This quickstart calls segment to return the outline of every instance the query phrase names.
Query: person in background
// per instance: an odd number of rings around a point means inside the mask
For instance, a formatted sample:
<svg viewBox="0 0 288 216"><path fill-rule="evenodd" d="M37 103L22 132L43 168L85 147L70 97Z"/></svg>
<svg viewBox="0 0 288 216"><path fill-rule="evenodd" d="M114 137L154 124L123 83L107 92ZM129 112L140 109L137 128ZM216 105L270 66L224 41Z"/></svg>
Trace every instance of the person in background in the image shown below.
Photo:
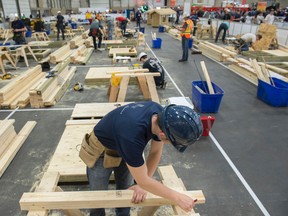
<svg viewBox="0 0 288 216"><path fill-rule="evenodd" d="M219 27L216 35L215 42L216 43L218 42L218 38L221 32L223 31L222 39L222 43L225 44L226 33L229 28L229 27L228 23L224 22L222 23L221 23Z"/></svg>
<svg viewBox="0 0 288 216"><path fill-rule="evenodd" d="M245 23L250 24L252 23L253 19L252 13L250 12L249 11L246 17L245 22Z"/></svg>
<svg viewBox="0 0 288 216"><path fill-rule="evenodd" d="M258 41L262 39L262 35L258 34L256 35L252 33L247 33L243 35L242 34L241 38L239 38L236 42L235 49L237 49L241 52L242 51L247 51L249 50L249 46L250 47L254 48L253 47L256 41Z"/></svg>
<svg viewBox="0 0 288 216"><path fill-rule="evenodd" d="M179 22L180 12L180 8L179 5L176 9L176 19L175 24L177 24L178 26Z"/></svg>
<svg viewBox="0 0 288 216"><path fill-rule="evenodd" d="M146 68L150 71L148 72L159 72L160 74L160 76L154 76L155 83L157 88L165 89L167 84L167 81L165 81L165 72L163 67L157 58L149 58L148 60L147 54L143 52L141 52L138 57L139 61L143 63L143 64L142 68Z"/></svg>
<svg viewBox="0 0 288 216"><path fill-rule="evenodd" d="M91 25L92 21L92 13L88 11L87 11L85 15L86 20L88 20L90 25Z"/></svg>
<svg viewBox="0 0 288 216"><path fill-rule="evenodd" d="M19 18L18 14L13 15L13 13L10 17L11 22L12 20L11 26L13 30L13 40L14 40L16 45L25 44L26 44L25 33L27 29L24 24Z"/></svg>
<svg viewBox="0 0 288 216"><path fill-rule="evenodd" d="M116 190L133 190L133 194L131 202L136 204L145 201L147 192L171 200L182 209L188 212L192 210L195 204L196 200L182 193L169 188L155 179L153 177L160 161L163 149L164 143L171 143L178 151L183 152L189 146L196 142L202 134L203 128L200 117L194 110L189 107L172 104L163 108L160 104L152 101L147 102L138 102L119 107L110 112L100 120L90 133L85 134L80 151L79 156L87 166L87 174L90 190L108 190L109 180L112 171L114 171ZM130 208L116 208L116 216L130 216ZM90 216L105 216L105 209L90 209ZM150 140L151 142L149 146L149 153L144 161L143 153ZM133 184L133 179L137 184Z"/></svg>
<svg viewBox="0 0 288 216"><path fill-rule="evenodd" d="M274 9L271 9L270 13L265 17L265 23L268 24L273 24L275 19L274 13Z"/></svg>
<svg viewBox="0 0 288 216"><path fill-rule="evenodd" d="M63 16L61 15L61 11L58 11L57 14L57 18L56 16L57 20L56 26L57 28L57 41L59 41L59 40L60 30L62 34L62 39L65 40L64 28L64 24L65 20Z"/></svg>
<svg viewBox="0 0 288 216"><path fill-rule="evenodd" d="M108 30L107 31L108 35L107 38L108 40L112 40L113 39L114 25L114 18L108 15L106 15L106 25Z"/></svg>
<svg viewBox="0 0 288 216"><path fill-rule="evenodd" d="M231 19L230 10L226 8L224 10L223 20L230 20Z"/></svg>
<svg viewBox="0 0 288 216"><path fill-rule="evenodd" d="M135 13L136 22L136 26L139 27L139 31L141 27L141 20L142 16L141 13L140 8L138 8L136 14Z"/></svg>
<svg viewBox="0 0 288 216"><path fill-rule="evenodd" d="M262 23L264 23L264 17L262 12L261 12L257 15L256 19L256 23L259 25Z"/></svg>
<svg viewBox="0 0 288 216"><path fill-rule="evenodd" d="M93 21L90 26L89 36L91 36L93 40L94 50L96 51L100 51L99 48L101 48L102 39L103 35L103 30L102 32L103 27L100 23L98 19L94 18L93 17ZM96 40L96 36L98 39L98 46L97 48Z"/></svg>
<svg viewBox="0 0 288 216"><path fill-rule="evenodd" d="M188 13L184 13L183 16L184 22L181 28L176 28L180 31L181 31L182 50L182 58L178 61L180 62L184 62L188 61L189 44L188 44L190 37L191 39L191 34L193 30L193 21L189 18L189 14Z"/></svg>
<svg viewBox="0 0 288 216"><path fill-rule="evenodd" d="M284 13L286 14L285 19L282 21L287 22L288 22L288 12Z"/></svg>
<svg viewBox="0 0 288 216"><path fill-rule="evenodd" d="M120 16L121 17L117 17L116 19L118 23L118 25L122 31L122 34L123 36L126 32L126 28L128 23L129 22L127 18Z"/></svg>

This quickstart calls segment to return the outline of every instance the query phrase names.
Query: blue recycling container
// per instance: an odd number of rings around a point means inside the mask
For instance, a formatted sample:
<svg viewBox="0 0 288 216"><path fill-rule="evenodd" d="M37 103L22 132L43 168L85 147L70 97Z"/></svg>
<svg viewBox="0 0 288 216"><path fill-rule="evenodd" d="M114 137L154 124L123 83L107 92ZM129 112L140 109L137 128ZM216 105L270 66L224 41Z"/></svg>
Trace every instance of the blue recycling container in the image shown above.
<svg viewBox="0 0 288 216"><path fill-rule="evenodd" d="M270 105L276 107L283 107L288 106L288 83L274 77L272 78L274 85L269 84L263 81L258 79L257 98Z"/></svg>
<svg viewBox="0 0 288 216"><path fill-rule="evenodd" d="M140 27L139 31L143 33L144 35L145 31L145 27Z"/></svg>
<svg viewBox="0 0 288 216"><path fill-rule="evenodd" d="M77 29L77 23L71 23L71 28L73 29Z"/></svg>
<svg viewBox="0 0 288 216"><path fill-rule="evenodd" d="M192 101L196 108L202 113L217 113L219 109L222 98L224 94L224 92L219 86L212 82L211 83L214 90L215 94L211 94L205 93L208 88L206 81L193 81L192 84ZM199 91L200 90L196 88L196 86L200 88L203 92Z"/></svg>
<svg viewBox="0 0 288 216"><path fill-rule="evenodd" d="M158 29L160 33L161 31L161 33L165 31L165 27L163 26L159 26Z"/></svg>
<svg viewBox="0 0 288 216"><path fill-rule="evenodd" d="M31 37L32 35L32 31L27 31L25 35L27 37Z"/></svg>
<svg viewBox="0 0 288 216"><path fill-rule="evenodd" d="M160 38L156 38L156 40L152 40L152 48L159 49L161 48L162 43L162 39Z"/></svg>
<svg viewBox="0 0 288 216"><path fill-rule="evenodd" d="M193 38L191 38L188 40L188 44L190 50L191 49L193 45Z"/></svg>

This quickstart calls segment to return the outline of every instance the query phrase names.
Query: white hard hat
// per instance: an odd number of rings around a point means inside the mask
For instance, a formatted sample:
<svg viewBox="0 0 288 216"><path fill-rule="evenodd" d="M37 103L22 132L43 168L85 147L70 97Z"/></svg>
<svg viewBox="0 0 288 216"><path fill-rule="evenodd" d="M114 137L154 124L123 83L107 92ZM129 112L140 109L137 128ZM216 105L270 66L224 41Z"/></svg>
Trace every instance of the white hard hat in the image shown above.
<svg viewBox="0 0 288 216"><path fill-rule="evenodd" d="M61 12L62 11L58 11L57 14L60 14Z"/></svg>
<svg viewBox="0 0 288 216"><path fill-rule="evenodd" d="M15 19L15 14L10 14L9 17L10 21L14 21Z"/></svg>
<svg viewBox="0 0 288 216"><path fill-rule="evenodd" d="M142 57L143 57L148 55L144 52L141 52L138 57L138 58L140 61Z"/></svg>
<svg viewBox="0 0 288 216"><path fill-rule="evenodd" d="M190 14L186 12L184 14L183 12L183 17L187 17L191 15Z"/></svg>

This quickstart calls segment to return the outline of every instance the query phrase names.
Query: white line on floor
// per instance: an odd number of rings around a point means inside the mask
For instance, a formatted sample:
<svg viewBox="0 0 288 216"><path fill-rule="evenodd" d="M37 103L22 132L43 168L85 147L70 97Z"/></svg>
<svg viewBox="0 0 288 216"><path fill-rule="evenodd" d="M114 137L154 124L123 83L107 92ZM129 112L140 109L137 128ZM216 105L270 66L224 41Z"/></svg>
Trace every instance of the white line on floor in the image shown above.
<svg viewBox="0 0 288 216"><path fill-rule="evenodd" d="M212 140L216 146L228 163L237 176L244 186L248 192L254 200L262 212L265 216L270 216L270 215L262 203L246 181L242 175L234 164L224 150L211 132L209 132L209 135ZM165 72L180 94L184 97L186 97L184 95L172 78L165 68L163 67L165 71ZM148 44L146 43L147 46L155 57L156 58L160 61L156 55L152 50ZM223 64L220 63L213 60L214 59L208 58L210 59L224 67L230 70L228 67Z"/></svg>

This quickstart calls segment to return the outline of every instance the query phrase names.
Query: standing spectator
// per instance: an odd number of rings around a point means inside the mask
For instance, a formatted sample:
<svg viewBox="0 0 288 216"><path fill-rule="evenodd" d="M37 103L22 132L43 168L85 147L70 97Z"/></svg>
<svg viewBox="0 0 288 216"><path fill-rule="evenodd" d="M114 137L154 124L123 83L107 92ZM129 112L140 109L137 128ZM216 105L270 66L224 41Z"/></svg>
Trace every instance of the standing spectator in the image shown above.
<svg viewBox="0 0 288 216"><path fill-rule="evenodd" d="M253 17L251 12L248 12L247 17L246 15L245 23L250 24L252 23Z"/></svg>
<svg viewBox="0 0 288 216"><path fill-rule="evenodd" d="M188 43L190 38L191 38L191 34L193 29L193 21L189 18L189 14L185 13L183 14L184 22L184 23L181 28L179 28L177 29L181 31L182 49L182 58L178 61L180 62L184 62L188 61L188 57L189 45Z"/></svg>
<svg viewBox="0 0 288 216"><path fill-rule="evenodd" d="M176 9L176 19L175 24L179 24L180 11L180 7L178 6Z"/></svg>
<svg viewBox="0 0 288 216"><path fill-rule="evenodd" d="M222 40L223 44L225 44L226 32L229 28L229 27L228 23L224 22L222 23L221 23L219 27L216 35L215 42L216 43L218 42L218 38L221 32L222 31L223 31Z"/></svg>
<svg viewBox="0 0 288 216"><path fill-rule="evenodd" d="M93 21L90 27L89 37L90 35L93 39L94 50L97 51L97 50L100 51L99 48L101 48L102 39L103 33L102 28L103 30L103 26L100 23L98 19L93 18ZM98 46L97 48L96 40L96 36L98 39Z"/></svg>
<svg viewBox="0 0 288 216"><path fill-rule="evenodd" d="M269 24L273 24L275 19L274 13L274 9L271 9L270 13L265 17L265 23Z"/></svg>
<svg viewBox="0 0 288 216"><path fill-rule="evenodd" d="M13 30L13 40L14 40L16 45L25 44L26 44L25 33L27 29L22 21L19 19L18 14L13 15L13 13L10 17L11 22L12 20L11 26Z"/></svg>
<svg viewBox="0 0 288 216"><path fill-rule="evenodd" d="M223 20L230 20L231 19L230 10L226 8L225 7L224 13Z"/></svg>
<svg viewBox="0 0 288 216"><path fill-rule="evenodd" d="M92 13L88 11L87 11L85 15L86 20L88 20L90 25L91 25L92 21ZM95 11L95 13L96 13L96 12Z"/></svg>
<svg viewBox="0 0 288 216"><path fill-rule="evenodd" d="M257 15L256 19L256 23L259 25L264 22L264 17L262 12L261 12Z"/></svg>
<svg viewBox="0 0 288 216"><path fill-rule="evenodd" d="M140 8L138 8L136 14L135 13L136 19L136 26L139 27L139 31L141 27L141 23L140 25L142 16L141 13Z"/></svg>
<svg viewBox="0 0 288 216"><path fill-rule="evenodd" d="M283 19L284 22L288 22L288 13L286 11L286 16L284 20Z"/></svg>
<svg viewBox="0 0 288 216"><path fill-rule="evenodd" d="M57 29L57 41L59 41L59 40L60 30L62 34L62 39L65 40L64 29L64 24L65 20L63 16L61 15L61 11L58 11L57 14L58 14L57 17L57 21L56 25Z"/></svg>

